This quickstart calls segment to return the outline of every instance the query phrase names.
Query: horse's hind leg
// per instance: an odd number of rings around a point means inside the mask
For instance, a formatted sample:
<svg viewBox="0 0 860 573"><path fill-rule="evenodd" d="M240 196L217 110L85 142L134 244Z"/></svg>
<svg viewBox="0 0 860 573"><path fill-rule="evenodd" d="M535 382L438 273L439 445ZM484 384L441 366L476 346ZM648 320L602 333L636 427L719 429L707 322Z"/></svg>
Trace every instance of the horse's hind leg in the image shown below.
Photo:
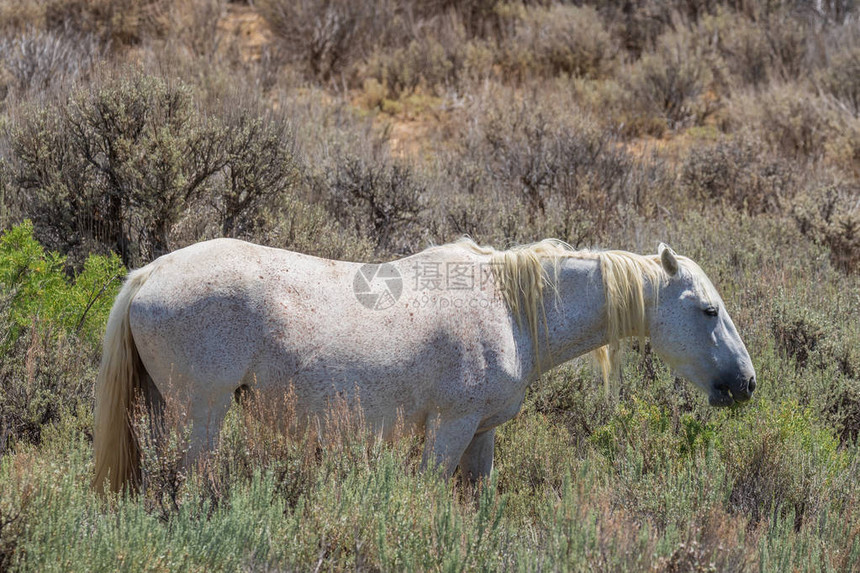
<svg viewBox="0 0 860 573"><path fill-rule="evenodd" d="M472 439L478 424L478 419L470 417L453 420L447 420L440 416L433 416L428 421L426 428L426 441L422 459L422 470L427 469L430 464L440 467L444 477L449 478L457 467L458 462Z"/></svg>
<svg viewBox="0 0 860 573"><path fill-rule="evenodd" d="M493 467L495 429L494 428L475 435L463 454L460 459L460 469L463 479L469 483L476 484L480 479L489 477Z"/></svg>
<svg viewBox="0 0 860 573"><path fill-rule="evenodd" d="M145 369L141 369L140 374L140 391L143 404L149 416L149 428L150 434L154 442L158 441L163 431L165 402L164 398L156 386L152 378Z"/></svg>
<svg viewBox="0 0 860 573"><path fill-rule="evenodd" d="M180 456L179 461L184 468L192 468L202 456L215 445L227 412L234 398L235 387L225 384L204 383L178 375L166 378L168 382L154 384L148 394L144 391L144 397L151 406L153 427L159 448L163 448L172 443L181 449L170 452L161 450L164 455ZM171 437L172 432L176 432L176 442Z"/></svg>
<svg viewBox="0 0 860 573"><path fill-rule="evenodd" d="M191 427L186 456L186 466L190 467L197 463L204 454L212 450L217 443L222 425L230 406L234 399L234 390L212 393L205 397L198 398L189 408L186 423L190 423Z"/></svg>

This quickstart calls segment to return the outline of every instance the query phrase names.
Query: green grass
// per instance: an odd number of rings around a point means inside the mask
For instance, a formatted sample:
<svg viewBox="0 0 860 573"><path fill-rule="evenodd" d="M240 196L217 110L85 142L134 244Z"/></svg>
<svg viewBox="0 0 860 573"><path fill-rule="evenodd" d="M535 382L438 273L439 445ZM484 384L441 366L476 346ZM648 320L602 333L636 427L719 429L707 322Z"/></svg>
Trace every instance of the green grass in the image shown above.
<svg viewBox="0 0 860 573"><path fill-rule="evenodd" d="M643 570L679 567L683 570L846 571L860 566L855 448L838 448L832 433L815 428L815 421L788 402L774 406L762 401L741 412L719 415L711 422L720 442L684 450L685 433L673 431L665 410L635 402L635 412L621 407L609 425L628 428L620 436L605 439L576 456L565 452L543 416L530 411L504 427L500 440L498 473L475 497L435 477L417 473L415 455L406 444L368 444L359 435L344 444L354 452L336 459L327 451L314 465L314 475L293 504L286 499L277 470L258 467L214 495L204 474L191 475L180 490L176 508L165 515L148 507L144 496L101 499L90 490L91 446L79 427L62 422L45 434L41 447L26 447L4 457L0 471L3 513L22 513L10 566L36 571L131 570L164 571L298 569L467 570ZM755 476L757 463L777 465L776 473L762 477L775 489L756 501L770 505L757 522L734 501L735 492ZM602 441L609 440L616 453L608 457ZM765 460L753 458L762 446L767 448ZM538 467L550 475L533 474Z"/></svg>
<svg viewBox="0 0 860 573"><path fill-rule="evenodd" d="M221 444L208 463L187 475L158 472L173 469L183 440L175 442L173 451L150 449L149 477L140 495L102 499L89 489L92 461L88 398L60 411L35 440L24 434L11 438L0 463L0 545L6 565L18 570L310 570L507 570L844 571L860 569L858 450L848 426L856 419L857 403L843 400L856 372L845 349L857 343L856 310L843 300L856 279L829 269L826 255L797 259L777 237L778 227L741 218L725 224L719 233L753 235L735 246L737 253L706 250L709 243L732 244L721 238L687 235L687 246L719 282L752 354L761 384L751 404L727 410L712 409L688 382L677 380L651 353L628 352L620 387L608 397L587 363L574 362L544 376L530 391L520 416L499 428L494 478L476 493L418 471L421 442L414 437L383 444L358 430L320 445L313 439L281 436L251 406L233 411L223 431ZM787 333L798 330L819 341L800 364ZM677 222L677 233L700 223L696 216ZM24 384L26 379L9 376L6 384ZM811 291L833 295L808 300ZM788 278L777 284L772 272Z"/></svg>
<svg viewBox="0 0 860 573"><path fill-rule="evenodd" d="M146 3L146 11L130 10L128 0L0 2L0 133L0 571L538 570L579 571L860 571L860 230L855 6L824 2L824 19L791 3L669 2L646 0L628 15L616 1L562 7L559 2L301 1ZM176 434L166 448L144 443L144 485L138 495L101 499L89 487L92 470L92 396L105 320L124 269L114 251L142 264L160 252L224 234L334 259L385 260L466 235L498 247L554 236L572 244L652 252L660 240L700 263L720 291L754 361L759 389L744 407L718 411L644 347L627 352L621 382L607 395L589 363L577 360L545 375L529 389L521 414L497 431L495 474L477 493L418 471L422 442L414 436L379 444L346 417L343 434L319 443L310 435L284 436L268 422L273 414L250 406L232 411L209 461L188 474L180 469L184 437Z"/></svg>

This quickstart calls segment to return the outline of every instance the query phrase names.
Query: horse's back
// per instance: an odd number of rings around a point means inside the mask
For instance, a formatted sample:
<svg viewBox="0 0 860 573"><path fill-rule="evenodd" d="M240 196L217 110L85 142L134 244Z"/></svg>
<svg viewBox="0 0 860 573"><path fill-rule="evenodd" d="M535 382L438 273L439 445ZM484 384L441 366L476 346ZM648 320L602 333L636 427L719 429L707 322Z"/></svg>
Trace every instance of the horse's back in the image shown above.
<svg viewBox="0 0 860 573"><path fill-rule="evenodd" d="M282 323L297 312L282 300L292 292L305 291L326 272L327 262L317 258L229 239L216 239L187 247L164 256L151 263L149 279L138 292L129 309L132 333L144 364L157 384L164 385L166 379L189 379L205 380L207 384L224 384L235 388L253 368L273 330L287 331L291 326Z"/></svg>

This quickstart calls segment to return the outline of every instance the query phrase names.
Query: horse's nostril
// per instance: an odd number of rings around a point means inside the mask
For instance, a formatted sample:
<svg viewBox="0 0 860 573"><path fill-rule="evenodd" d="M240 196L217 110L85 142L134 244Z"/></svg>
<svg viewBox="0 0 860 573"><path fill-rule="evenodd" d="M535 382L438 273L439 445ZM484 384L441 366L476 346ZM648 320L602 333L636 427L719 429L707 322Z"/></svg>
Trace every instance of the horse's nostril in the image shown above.
<svg viewBox="0 0 860 573"><path fill-rule="evenodd" d="M755 376L751 376L748 382L748 390L751 394L756 388L756 381Z"/></svg>

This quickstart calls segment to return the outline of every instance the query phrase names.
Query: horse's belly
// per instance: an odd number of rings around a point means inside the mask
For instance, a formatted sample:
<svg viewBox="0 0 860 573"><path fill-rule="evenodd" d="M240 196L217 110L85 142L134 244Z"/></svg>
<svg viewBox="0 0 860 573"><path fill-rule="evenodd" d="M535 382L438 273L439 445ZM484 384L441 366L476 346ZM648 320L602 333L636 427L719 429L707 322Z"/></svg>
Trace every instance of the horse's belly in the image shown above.
<svg viewBox="0 0 860 573"><path fill-rule="evenodd" d="M324 348L310 344L299 344L289 348L283 347L272 353L269 359L260 361L255 379L261 391L268 393L286 393L294 397L296 413L301 417L324 416L335 410L351 409L354 413L360 408L363 419L373 428L388 433L397 424L406 425L410 431L419 430L435 401L435 378L424 369L420 374L415 369L415 360L402 355L398 359L375 352L362 352L358 349Z"/></svg>

